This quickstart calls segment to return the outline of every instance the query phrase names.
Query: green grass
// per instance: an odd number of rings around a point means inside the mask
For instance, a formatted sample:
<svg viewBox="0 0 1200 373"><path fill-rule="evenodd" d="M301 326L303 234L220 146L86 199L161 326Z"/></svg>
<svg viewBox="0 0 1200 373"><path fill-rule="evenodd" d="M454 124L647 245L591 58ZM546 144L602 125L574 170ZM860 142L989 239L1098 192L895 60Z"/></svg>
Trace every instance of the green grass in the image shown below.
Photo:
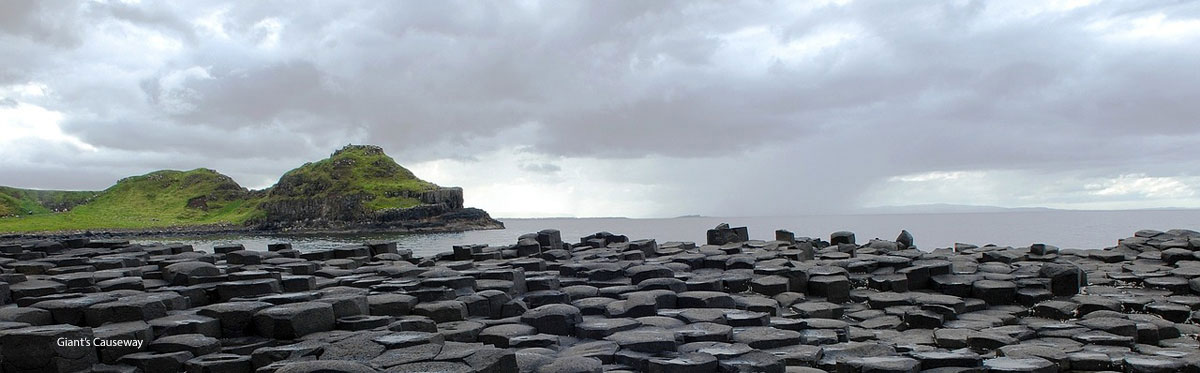
<svg viewBox="0 0 1200 373"><path fill-rule="evenodd" d="M0 219L0 231L11 232L82 230L104 228L117 229L141 229L191 225L226 224L241 224L254 215L256 203L249 192L236 184L232 179L208 169L197 169L189 171L166 170L124 179L103 192L96 193L94 198L65 212L52 212L48 210L30 215ZM189 199L203 196L207 198L207 210L187 207Z"/></svg>
<svg viewBox="0 0 1200 373"><path fill-rule="evenodd" d="M37 190L22 189L0 186L0 217L50 213L54 211L64 211L86 202L100 192L88 191L71 191Z"/></svg>
<svg viewBox="0 0 1200 373"><path fill-rule="evenodd" d="M412 207L422 203L415 197L438 186L418 179L408 170L397 164L377 146L347 146L326 159L306 164L284 174L276 185L263 191L247 191L229 177L208 169L185 171L164 170L120 180L113 186L101 192L42 191L0 187L0 232L27 232L120 229L145 229L220 224L247 224L262 220L266 214L259 206L266 202L306 199L329 199L333 197L356 196L362 200L362 210L375 211L383 209ZM198 197L205 197L207 208L189 207L188 201Z"/></svg>
<svg viewBox="0 0 1200 373"><path fill-rule="evenodd" d="M378 147L370 146L348 146L336 152L329 158L316 162L309 163L285 173L274 187L269 190L266 200L298 198L326 198L336 196L364 196L364 205L368 210L375 211L388 208L404 208L419 205L420 201L412 196L422 192L434 189L436 185L419 179L408 170L397 164Z"/></svg>

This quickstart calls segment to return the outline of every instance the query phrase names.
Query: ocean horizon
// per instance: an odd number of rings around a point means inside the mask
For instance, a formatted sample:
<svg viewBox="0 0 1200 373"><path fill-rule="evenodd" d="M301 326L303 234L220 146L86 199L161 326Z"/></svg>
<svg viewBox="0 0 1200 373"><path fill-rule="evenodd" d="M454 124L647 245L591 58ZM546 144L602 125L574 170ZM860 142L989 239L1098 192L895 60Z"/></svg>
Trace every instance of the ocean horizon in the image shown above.
<svg viewBox="0 0 1200 373"><path fill-rule="evenodd" d="M706 231L721 223L748 227L750 239L773 240L776 229L788 230L799 236L828 239L830 233L843 230L855 232L859 244L874 238L894 240L901 230L908 230L915 238L915 245L924 250L952 246L956 243L1021 247L1040 242L1064 248L1099 249L1116 245L1117 241L1143 229L1200 229L1200 209L1113 210L1056 210L1048 209L992 212L840 214L754 217L722 217L696 216L664 218L587 217L571 218L498 218L505 223L505 229L439 233L301 234L281 234L207 235L154 238L140 238L135 242L180 242L192 244L198 250L210 250L213 245L240 243L253 250L265 250L268 243L289 242L302 251L360 243L364 240L392 240L417 255L427 256L450 251L454 245L483 244L498 246L514 244L520 235L546 229L559 229L565 242L578 242L579 238L602 231L625 235L632 239L655 239L659 242L678 241L704 243Z"/></svg>

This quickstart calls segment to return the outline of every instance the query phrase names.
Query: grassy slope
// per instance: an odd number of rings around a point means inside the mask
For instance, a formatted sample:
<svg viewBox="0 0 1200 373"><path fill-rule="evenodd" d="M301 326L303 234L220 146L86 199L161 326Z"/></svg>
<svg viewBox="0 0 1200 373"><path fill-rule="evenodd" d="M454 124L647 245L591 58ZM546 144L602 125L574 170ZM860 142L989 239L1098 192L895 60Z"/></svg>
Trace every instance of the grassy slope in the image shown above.
<svg viewBox="0 0 1200 373"><path fill-rule="evenodd" d="M437 185L418 179L408 170L397 164L378 147L368 146L348 146L336 152L329 158L317 162L309 163L285 173L277 184L269 190L267 200L298 198L308 199L338 196L359 195L367 196L367 200L364 204L368 210L375 211L382 209L411 207L420 204L419 200L407 196L424 191L434 189Z"/></svg>
<svg viewBox="0 0 1200 373"><path fill-rule="evenodd" d="M104 228L133 229L156 228L185 225L199 225L221 223L241 223L254 216L256 201L230 178L208 169L198 169L189 171L158 171L145 175L127 178L99 194L89 202L62 213L46 213L0 219L0 232L79 230ZM208 210L187 207L188 200L200 196L208 196Z"/></svg>
<svg viewBox="0 0 1200 373"><path fill-rule="evenodd" d="M0 216L9 216L0 218L0 232L16 232L109 229L140 229L213 224L240 224L254 220L264 214L258 207L261 202L294 199L318 199L338 196L359 195L364 197L364 207L371 211L389 208L403 208L418 205L420 201L409 196L424 191L434 189L436 185L416 178L410 171L398 165L379 148L372 146L347 146L326 159L306 164L284 174L276 185L263 192L248 192L228 177L208 169L185 171L166 170L124 179L103 192L79 192L37 191L0 187ZM187 207L188 199L207 195L207 210ZM65 212L55 212L45 206L61 206L63 201L85 202Z"/></svg>
<svg viewBox="0 0 1200 373"><path fill-rule="evenodd" d="M83 203L97 195L100 192L88 191L65 191L20 189L0 186L0 217L22 215L51 213L55 210L66 210Z"/></svg>

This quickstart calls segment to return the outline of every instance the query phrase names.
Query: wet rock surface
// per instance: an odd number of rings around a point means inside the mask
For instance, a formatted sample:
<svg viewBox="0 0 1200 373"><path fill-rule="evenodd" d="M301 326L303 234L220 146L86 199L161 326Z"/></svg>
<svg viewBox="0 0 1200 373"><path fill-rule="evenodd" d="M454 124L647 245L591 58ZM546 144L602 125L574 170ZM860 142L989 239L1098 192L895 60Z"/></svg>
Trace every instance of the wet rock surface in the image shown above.
<svg viewBox="0 0 1200 373"><path fill-rule="evenodd" d="M18 241L0 243L0 365L3 371L192 372L893 372L946 371L1047 372L1067 371L1200 372L1200 233L1188 230L1140 231L1109 248L1081 250L1036 243L1024 248L959 244L952 248L918 249L912 233L902 231L895 241L856 238L853 232L834 232L826 241L777 230L774 241L751 240L746 228L721 225L708 232L706 244L663 242L599 232L569 244L553 229L524 235L512 246L466 245L423 259L394 244L378 242L301 253L282 243L259 249L226 244L204 253L186 245L135 245L122 240Z"/></svg>

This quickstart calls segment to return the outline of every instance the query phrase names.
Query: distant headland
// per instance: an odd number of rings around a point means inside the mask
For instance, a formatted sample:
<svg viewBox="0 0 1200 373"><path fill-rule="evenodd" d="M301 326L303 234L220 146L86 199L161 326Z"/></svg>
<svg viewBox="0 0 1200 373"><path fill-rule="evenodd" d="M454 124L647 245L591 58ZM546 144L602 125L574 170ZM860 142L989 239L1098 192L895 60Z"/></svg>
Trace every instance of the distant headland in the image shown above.
<svg viewBox="0 0 1200 373"><path fill-rule="evenodd" d="M455 187L442 187L420 179L386 155L381 147L370 145L348 145L322 160L305 164L284 174L274 186L261 190L250 190L241 186L231 178L216 171L204 168L187 171L163 170L122 179L104 191L55 191L0 187L0 233L49 233L53 234L95 232L134 234L170 234L227 231L293 231L338 232L380 231L413 232L454 231L503 228L503 224L493 219L482 209L463 207L463 189Z"/></svg>

